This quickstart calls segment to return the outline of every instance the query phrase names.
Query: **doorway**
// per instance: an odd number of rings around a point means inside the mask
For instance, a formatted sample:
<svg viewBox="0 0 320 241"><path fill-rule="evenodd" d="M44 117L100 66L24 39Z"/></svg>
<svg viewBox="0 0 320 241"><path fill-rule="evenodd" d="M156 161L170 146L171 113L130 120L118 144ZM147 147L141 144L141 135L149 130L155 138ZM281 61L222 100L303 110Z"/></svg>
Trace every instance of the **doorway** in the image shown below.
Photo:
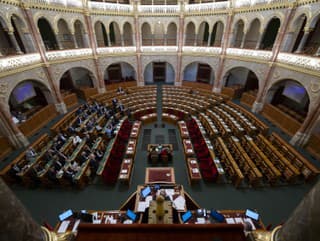
<svg viewBox="0 0 320 241"><path fill-rule="evenodd" d="M153 81L156 82L164 82L166 79L166 63L164 62L156 62L158 63L153 63Z"/></svg>

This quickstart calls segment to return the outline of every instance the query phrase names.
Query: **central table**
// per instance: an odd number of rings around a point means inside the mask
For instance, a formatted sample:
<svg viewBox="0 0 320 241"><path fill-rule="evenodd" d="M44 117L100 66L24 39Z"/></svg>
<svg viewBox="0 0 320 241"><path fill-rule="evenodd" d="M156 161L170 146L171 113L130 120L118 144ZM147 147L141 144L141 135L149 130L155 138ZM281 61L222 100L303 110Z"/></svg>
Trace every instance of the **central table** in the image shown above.
<svg viewBox="0 0 320 241"><path fill-rule="evenodd" d="M157 183L170 183L174 184L175 182L174 168L170 167L148 167L150 168L146 168L146 172L145 181L146 184Z"/></svg>

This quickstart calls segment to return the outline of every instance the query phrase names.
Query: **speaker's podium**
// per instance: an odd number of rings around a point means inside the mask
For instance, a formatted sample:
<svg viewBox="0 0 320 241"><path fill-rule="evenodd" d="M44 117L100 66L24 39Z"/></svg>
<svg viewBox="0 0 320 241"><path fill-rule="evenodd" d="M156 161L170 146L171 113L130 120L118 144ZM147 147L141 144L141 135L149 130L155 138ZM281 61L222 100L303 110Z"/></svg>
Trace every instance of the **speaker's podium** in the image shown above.
<svg viewBox="0 0 320 241"><path fill-rule="evenodd" d="M163 210L163 214L162 215L158 215L157 212L159 212L159 203L158 205L157 202L158 201L151 201L150 203L148 215L148 223L151 224L171 224L173 223L172 206L172 202L170 201L164 201L162 205L164 206L160 209L164 209Z"/></svg>

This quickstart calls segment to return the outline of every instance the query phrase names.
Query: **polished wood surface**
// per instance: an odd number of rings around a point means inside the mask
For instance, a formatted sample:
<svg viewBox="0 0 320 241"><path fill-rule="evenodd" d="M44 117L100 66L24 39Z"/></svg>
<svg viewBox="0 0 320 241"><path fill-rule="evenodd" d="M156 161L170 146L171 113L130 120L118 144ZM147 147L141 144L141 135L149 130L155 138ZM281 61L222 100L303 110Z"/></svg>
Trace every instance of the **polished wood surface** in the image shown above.
<svg viewBox="0 0 320 241"><path fill-rule="evenodd" d="M264 116L279 127L280 128L289 135L293 135L298 131L302 124L295 119L282 111L276 107L270 104L265 104L262 111L262 115Z"/></svg>
<svg viewBox="0 0 320 241"><path fill-rule="evenodd" d="M240 102L240 103L245 105L249 107L252 107L256 99L256 96L250 93L246 92L244 92L241 97Z"/></svg>
<svg viewBox="0 0 320 241"><path fill-rule="evenodd" d="M26 121L17 126L18 127L24 135L28 137L34 134L38 131L44 126L58 114L53 104L50 104L43 108L39 111L37 112L30 118Z"/></svg>
<svg viewBox="0 0 320 241"><path fill-rule="evenodd" d="M113 240L122 241L134 240L145 241L166 241L170 240L181 241L185 240L192 241L212 241L214 237L220 237L224 240L241 241L245 241L246 239L244 235L242 224L214 224L216 225L206 224L201 225L193 224L177 224L173 225L167 224L155 224L151 225L147 224L135 224L127 225L115 224L111 225L105 224L94 225L81 223L78 228L78 234L75 241L115 241Z"/></svg>
<svg viewBox="0 0 320 241"><path fill-rule="evenodd" d="M309 141L307 142L306 149L320 161L320 134L312 134L310 137Z"/></svg>
<svg viewBox="0 0 320 241"><path fill-rule="evenodd" d="M7 155L8 156L13 149L9 142L9 141L6 137L0 136L0 151L1 149L0 156L0 160L4 159Z"/></svg>

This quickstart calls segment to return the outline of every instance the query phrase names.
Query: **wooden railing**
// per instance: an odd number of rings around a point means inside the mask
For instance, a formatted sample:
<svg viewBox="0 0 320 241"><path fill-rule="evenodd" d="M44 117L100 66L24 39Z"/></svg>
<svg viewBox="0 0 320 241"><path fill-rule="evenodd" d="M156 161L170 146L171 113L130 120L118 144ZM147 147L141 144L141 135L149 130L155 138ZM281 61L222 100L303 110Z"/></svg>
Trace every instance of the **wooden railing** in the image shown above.
<svg viewBox="0 0 320 241"><path fill-rule="evenodd" d="M264 116L279 127L285 132L289 135L294 135L299 129L301 125L298 121L293 118L280 110L274 106L270 104L265 104L263 109L262 111L262 115Z"/></svg>
<svg viewBox="0 0 320 241"><path fill-rule="evenodd" d="M57 112L54 105L50 104L43 108L26 121L21 124L18 126L21 131L24 135L28 137L32 135L39 130L44 126L57 115Z"/></svg>
<svg viewBox="0 0 320 241"><path fill-rule="evenodd" d="M68 109L78 104L78 99L76 94L74 93L70 93L72 94L69 94L63 97L63 100L65 104Z"/></svg>
<svg viewBox="0 0 320 241"><path fill-rule="evenodd" d="M256 98L256 96L246 92L244 93L243 93L240 100L241 104L243 104L249 107L252 107L254 102L255 102Z"/></svg>
<svg viewBox="0 0 320 241"><path fill-rule="evenodd" d="M92 88L86 87L88 88L82 88L77 90L77 92L81 97L87 101L88 99L89 101L89 97L97 94L98 92L97 88Z"/></svg>
<svg viewBox="0 0 320 241"><path fill-rule="evenodd" d="M307 141L306 149L319 160L320 160L320 134L312 134L308 142Z"/></svg>

